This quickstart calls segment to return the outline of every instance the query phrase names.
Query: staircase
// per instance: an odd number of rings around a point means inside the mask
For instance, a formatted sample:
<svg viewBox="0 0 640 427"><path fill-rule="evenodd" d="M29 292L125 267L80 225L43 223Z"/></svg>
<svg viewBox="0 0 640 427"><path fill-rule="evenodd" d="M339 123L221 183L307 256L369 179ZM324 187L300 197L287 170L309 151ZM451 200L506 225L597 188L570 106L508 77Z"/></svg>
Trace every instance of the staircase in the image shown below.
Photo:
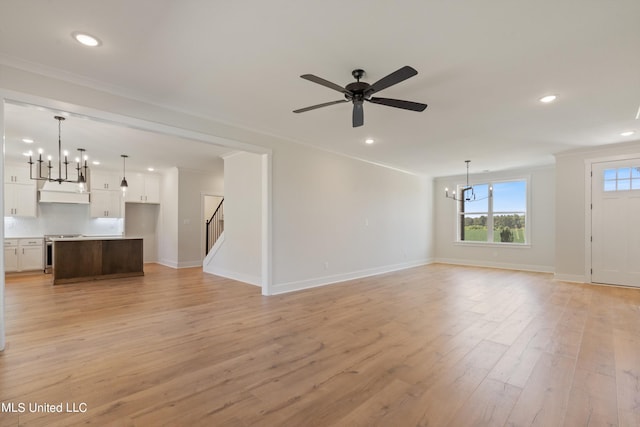
<svg viewBox="0 0 640 427"><path fill-rule="evenodd" d="M224 210L223 206L224 198L223 198L212 215L210 219L206 221L206 234L205 257L214 245L224 230Z"/></svg>

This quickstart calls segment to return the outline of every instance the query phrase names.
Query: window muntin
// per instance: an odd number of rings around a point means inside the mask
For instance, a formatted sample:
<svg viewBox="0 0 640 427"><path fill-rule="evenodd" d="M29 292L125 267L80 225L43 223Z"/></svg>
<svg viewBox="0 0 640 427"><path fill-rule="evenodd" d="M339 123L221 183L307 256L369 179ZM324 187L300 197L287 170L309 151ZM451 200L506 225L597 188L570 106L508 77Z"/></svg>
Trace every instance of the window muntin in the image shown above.
<svg viewBox="0 0 640 427"><path fill-rule="evenodd" d="M513 180L474 185L475 200L468 200L467 196L463 202L459 202L458 215L458 241L465 242L479 242L505 244L528 244L527 223L527 180ZM461 195L464 187L457 189ZM491 190L492 196L488 197Z"/></svg>

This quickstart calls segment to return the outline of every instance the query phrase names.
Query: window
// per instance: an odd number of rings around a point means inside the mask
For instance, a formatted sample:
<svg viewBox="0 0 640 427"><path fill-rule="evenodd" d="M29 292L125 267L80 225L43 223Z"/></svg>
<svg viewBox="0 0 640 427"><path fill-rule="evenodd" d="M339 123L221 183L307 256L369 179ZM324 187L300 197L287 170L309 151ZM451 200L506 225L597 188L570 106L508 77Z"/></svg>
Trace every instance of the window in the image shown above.
<svg viewBox="0 0 640 427"><path fill-rule="evenodd" d="M458 192L465 200L458 203L458 241L475 242L517 244L528 244L528 238L526 217L527 207L527 180L513 180L474 185L472 190L459 187Z"/></svg>
<svg viewBox="0 0 640 427"><path fill-rule="evenodd" d="M629 166L604 170L604 192L618 191L639 190L640 188L640 167L627 167Z"/></svg>

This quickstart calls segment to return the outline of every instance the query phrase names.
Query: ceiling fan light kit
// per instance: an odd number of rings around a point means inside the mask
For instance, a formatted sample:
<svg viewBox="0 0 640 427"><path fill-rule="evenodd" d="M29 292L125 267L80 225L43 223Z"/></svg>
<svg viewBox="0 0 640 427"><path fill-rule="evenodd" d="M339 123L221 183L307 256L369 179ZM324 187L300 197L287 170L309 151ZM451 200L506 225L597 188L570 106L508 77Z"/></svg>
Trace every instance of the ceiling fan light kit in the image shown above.
<svg viewBox="0 0 640 427"><path fill-rule="evenodd" d="M364 112L363 105L365 101L381 105L419 112L423 111L427 108L427 104L395 99L374 97L372 95L378 92L416 75L417 71L413 68L409 66L405 66L372 84L360 81L365 76L365 71L361 69L352 70L352 76L357 80L343 87L331 82L311 74L306 74L299 76L302 78L340 92L344 95L344 99L319 104L299 109L292 111L295 113L300 113L336 104L349 102L353 102L352 119L352 123L353 127L358 127L364 125Z"/></svg>

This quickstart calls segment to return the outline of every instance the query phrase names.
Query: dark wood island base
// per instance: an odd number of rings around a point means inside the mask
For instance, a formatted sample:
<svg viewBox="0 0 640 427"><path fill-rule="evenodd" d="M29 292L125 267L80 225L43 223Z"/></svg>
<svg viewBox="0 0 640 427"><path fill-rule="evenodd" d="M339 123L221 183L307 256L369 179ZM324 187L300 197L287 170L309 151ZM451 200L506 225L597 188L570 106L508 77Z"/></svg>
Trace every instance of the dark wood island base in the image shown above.
<svg viewBox="0 0 640 427"><path fill-rule="evenodd" d="M53 243L53 285L105 279L138 276L144 275L143 266L143 238L90 239L86 238L57 239Z"/></svg>

